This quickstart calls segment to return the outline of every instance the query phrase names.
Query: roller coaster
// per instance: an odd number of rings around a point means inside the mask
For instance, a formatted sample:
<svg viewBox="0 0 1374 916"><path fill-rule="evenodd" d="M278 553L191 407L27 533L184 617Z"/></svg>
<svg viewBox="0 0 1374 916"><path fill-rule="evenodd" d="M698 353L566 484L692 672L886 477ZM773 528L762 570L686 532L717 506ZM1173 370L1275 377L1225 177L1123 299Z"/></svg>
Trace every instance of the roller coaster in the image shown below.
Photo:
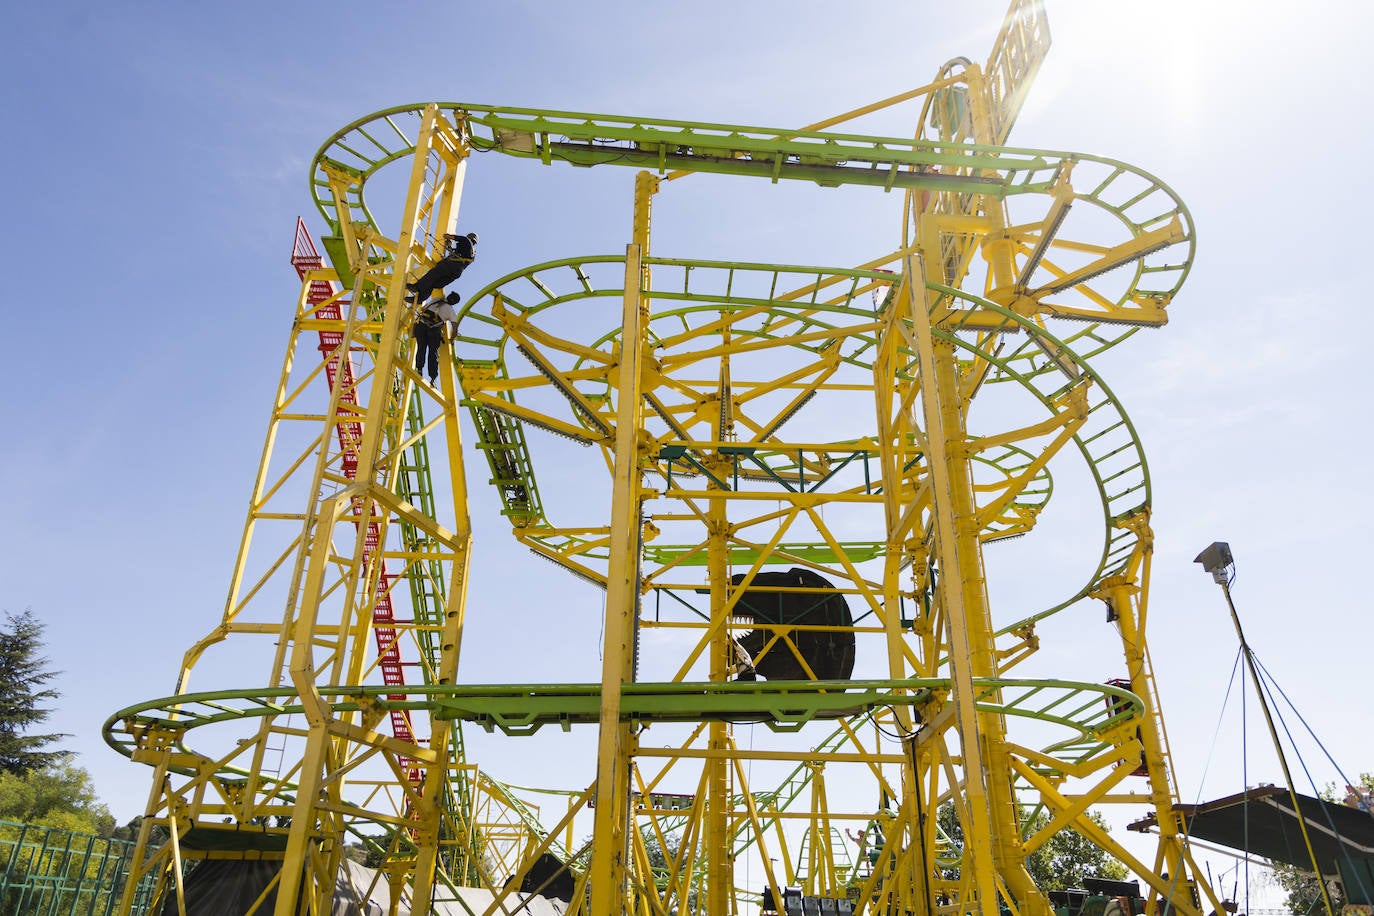
<svg viewBox="0 0 1374 916"><path fill-rule="evenodd" d="M1039 2L1015 0L985 65L955 59L927 85L802 129L754 127L447 103L412 104L374 113L337 131L313 158L310 190L329 231L319 247L301 222L292 255L300 292L221 620L185 653L174 694L114 713L105 740L154 772L123 913L140 879L156 875L166 912L188 912L188 862L265 863L272 873L249 912L326 913L352 846L379 866L366 892L400 912L514 913L535 894L568 913L972 913L1047 916L1055 906L1024 865L1057 832L1071 828L1124 863L1145 886L1145 912L1197 916L1223 906L1198 874L1176 806L1176 785L1145 636L1152 544L1147 460L1131 420L1091 361L1144 326L1162 326L1191 265L1195 238L1187 208L1164 183L1132 165L1099 156L1004 145L1051 39ZM455 226L469 161L483 152L543 165L636 169L626 251L569 257L517 270L466 296L434 386L413 370L405 283L432 265ZM694 260L650 251L653 199L701 173L901 195L904 213L895 246L853 267ZM467 599L475 567L468 484L485 473L515 541L569 573L569 588L605 590L600 682L467 684L459 659L467 617L494 612ZM1076 462L1100 500L1100 552L1050 606L1007 620L989 605L984 545L1033 533L1055 490L1051 468ZM1119 680L1015 678L1012 670L1039 652L1041 621L1104 603L1122 649ZM595 758L557 768L584 783L518 788L468 753L463 730L479 728L514 748L542 730L596 732ZM1153 858L1134 855L1088 815L1107 804L1150 809L1158 825ZM921 109L912 139L837 132L842 124L903 103ZM563 517L542 499L537 470L586 489L585 517ZM409 167L403 195L379 221L364 191L386 166ZM253 687L195 692L191 674L207 666Z"/></svg>

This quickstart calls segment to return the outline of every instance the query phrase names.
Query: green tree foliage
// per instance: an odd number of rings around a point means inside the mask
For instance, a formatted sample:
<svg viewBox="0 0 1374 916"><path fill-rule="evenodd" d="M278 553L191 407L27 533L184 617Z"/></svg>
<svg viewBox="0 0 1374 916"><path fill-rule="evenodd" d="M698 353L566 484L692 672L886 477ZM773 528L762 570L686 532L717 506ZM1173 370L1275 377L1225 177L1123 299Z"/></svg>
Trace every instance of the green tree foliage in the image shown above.
<svg viewBox="0 0 1374 916"><path fill-rule="evenodd" d="M116 829L113 817L99 800L88 772L72 763L70 752L48 748L64 734L32 734L52 714L48 704L59 696L48 684L58 673L47 669L48 659L42 656L44 626L27 610L20 615L6 614L7 626L0 626L0 859L6 862L0 913L105 913L119 893L118 882L133 848ZM137 820L127 828L131 840L138 830Z"/></svg>
<svg viewBox="0 0 1374 916"><path fill-rule="evenodd" d="M1026 867L1037 886L1046 891L1083 887L1083 878L1094 877L1123 881L1129 873L1122 863L1072 829L1064 829L1055 834L1026 859ZM963 832L952 803L945 803L937 812L938 826L953 847L951 852L956 858L962 850ZM1051 819L1045 812L1037 812L1023 830L1025 836L1031 836ZM1095 812L1089 812L1088 817L1105 832L1110 831L1104 820ZM959 877L959 868L952 866L941 868L943 876L952 879Z"/></svg>
<svg viewBox="0 0 1374 916"><path fill-rule="evenodd" d="M1324 904L1316 875L1311 871L1281 862L1270 862L1275 881L1286 893L1285 904L1293 914L1304 914L1324 911ZM1331 881L1328 886L1333 905L1339 908L1346 903L1339 882ZM1341 801L1346 794L1344 790L1338 791L1335 785L1329 785L1319 794L1326 801ZM1359 786L1374 793L1374 773L1362 773L1359 778Z"/></svg>
<svg viewBox="0 0 1374 916"><path fill-rule="evenodd" d="M640 829L640 838L643 844L645 856L650 868L651 876L639 876L646 887L650 880L661 895L667 890L674 871L673 864L679 861L681 856L681 834L677 832L664 833L664 842L660 844L657 833L650 824L641 824ZM591 839L589 836L568 863L574 872L585 872L590 869L592 856ZM690 880L686 906L689 913L697 913L698 891Z"/></svg>
<svg viewBox="0 0 1374 916"><path fill-rule="evenodd" d="M63 760L53 765L19 774L0 771L0 820L108 837L115 833L115 823L104 804L100 803L88 772Z"/></svg>
<svg viewBox="0 0 1374 916"><path fill-rule="evenodd" d="M665 834L663 843L659 842L657 835L651 825L642 825L640 834L644 844L646 858L650 866L654 882L659 892L663 893L667 890L672 872L671 863L679 860L681 853L681 834L674 832ZM686 906L687 912L694 913L698 911L698 890L689 884Z"/></svg>
<svg viewBox="0 0 1374 916"><path fill-rule="evenodd" d="M139 815L131 819L127 824L115 828L112 834L112 838L129 842L136 842L144 819L143 815ZM152 825L148 842L148 849L153 850L161 846L170 836L168 829L161 825Z"/></svg>
<svg viewBox="0 0 1374 916"><path fill-rule="evenodd" d="M1128 875L1127 867L1072 828L1057 833L1027 858L1026 866L1037 886L1046 891L1083 887L1083 879L1093 877L1124 881ZM1043 813L1033 818L1031 833L1043 826L1051 818ZM1088 818L1105 832L1109 829L1102 817L1095 812L1089 812Z"/></svg>
<svg viewBox="0 0 1374 916"><path fill-rule="evenodd" d="M57 690L44 686L58 673L46 669L49 660L41 656L43 625L27 609L20 615L7 614L8 627L0 630L0 770L13 776L57 764L68 752L44 749L65 735L59 734L28 734L29 730L42 724L52 712L44 704L58 697Z"/></svg>

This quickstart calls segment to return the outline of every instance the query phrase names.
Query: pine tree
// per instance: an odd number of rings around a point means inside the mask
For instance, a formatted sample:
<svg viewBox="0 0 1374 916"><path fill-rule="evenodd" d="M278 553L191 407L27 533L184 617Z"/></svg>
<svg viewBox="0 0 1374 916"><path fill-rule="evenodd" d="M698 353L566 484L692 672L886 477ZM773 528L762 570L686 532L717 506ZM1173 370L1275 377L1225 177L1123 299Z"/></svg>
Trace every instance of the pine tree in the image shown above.
<svg viewBox="0 0 1374 916"><path fill-rule="evenodd" d="M7 614L8 629L0 629L0 771L20 776L58 763L68 757L68 752L44 749L66 735L60 734L28 734L29 730L44 723L53 710L42 705L59 697L56 690L45 686L58 673L46 669L48 659L41 656L43 624L27 609L19 615Z"/></svg>

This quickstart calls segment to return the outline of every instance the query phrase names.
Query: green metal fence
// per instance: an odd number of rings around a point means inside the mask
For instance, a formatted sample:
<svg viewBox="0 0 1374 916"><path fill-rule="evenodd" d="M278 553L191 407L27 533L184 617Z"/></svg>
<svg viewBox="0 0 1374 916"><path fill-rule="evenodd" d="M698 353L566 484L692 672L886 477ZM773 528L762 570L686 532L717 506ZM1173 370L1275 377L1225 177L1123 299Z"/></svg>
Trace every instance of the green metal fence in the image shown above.
<svg viewBox="0 0 1374 916"><path fill-rule="evenodd" d="M115 911L125 884L134 847L134 842L5 821L0 821L0 913L6 916L104 916ZM153 888L152 877L140 883L131 914L142 916L148 912Z"/></svg>

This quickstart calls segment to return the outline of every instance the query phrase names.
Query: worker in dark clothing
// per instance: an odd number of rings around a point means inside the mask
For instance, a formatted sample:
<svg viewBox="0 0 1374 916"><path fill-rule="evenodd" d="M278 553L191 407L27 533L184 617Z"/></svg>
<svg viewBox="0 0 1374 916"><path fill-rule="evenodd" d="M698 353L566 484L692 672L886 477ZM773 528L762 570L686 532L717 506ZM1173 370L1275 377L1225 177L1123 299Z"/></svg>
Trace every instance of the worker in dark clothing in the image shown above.
<svg viewBox="0 0 1374 916"><path fill-rule="evenodd" d="M438 262L416 281L406 284L414 301L423 302L436 290L440 290L459 278L465 269L475 258L475 252L478 236L474 231L464 236L449 234L445 235L446 242L444 254Z"/></svg>
<svg viewBox="0 0 1374 916"><path fill-rule="evenodd" d="M439 352L445 340L445 325L456 317L453 307L459 303L461 297L454 291L445 297L433 299L419 310L412 328L412 333L417 343L415 353L415 367L417 374L423 375L427 367L430 385L434 385L437 381Z"/></svg>

